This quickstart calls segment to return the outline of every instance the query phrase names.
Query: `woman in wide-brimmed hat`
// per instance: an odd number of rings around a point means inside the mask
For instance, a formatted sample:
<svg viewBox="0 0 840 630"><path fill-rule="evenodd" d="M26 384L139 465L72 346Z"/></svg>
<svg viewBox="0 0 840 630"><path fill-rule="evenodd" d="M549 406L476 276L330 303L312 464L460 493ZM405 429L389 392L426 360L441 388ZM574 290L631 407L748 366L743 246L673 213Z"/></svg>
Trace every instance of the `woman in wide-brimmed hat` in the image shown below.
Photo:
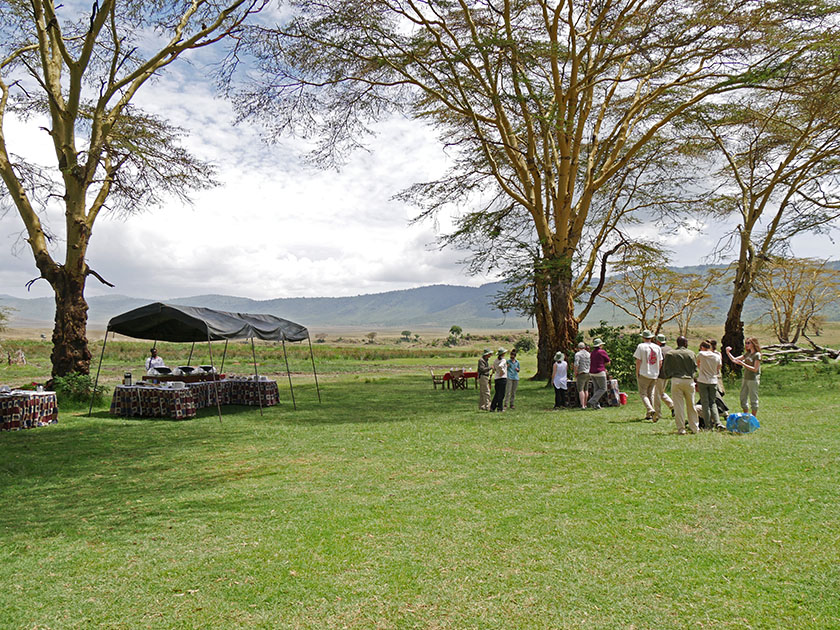
<svg viewBox="0 0 840 630"><path fill-rule="evenodd" d="M554 363L552 371L552 382L555 392L555 396L554 409L556 410L567 406L568 366L563 353L558 351L554 356Z"/></svg>

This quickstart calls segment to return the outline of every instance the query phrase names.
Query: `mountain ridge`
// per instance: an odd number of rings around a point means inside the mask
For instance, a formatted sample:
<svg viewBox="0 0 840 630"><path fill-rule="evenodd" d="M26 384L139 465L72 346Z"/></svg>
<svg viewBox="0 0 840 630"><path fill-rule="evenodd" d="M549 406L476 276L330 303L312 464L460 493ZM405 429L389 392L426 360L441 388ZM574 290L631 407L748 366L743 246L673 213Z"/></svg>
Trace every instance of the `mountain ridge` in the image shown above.
<svg viewBox="0 0 840 630"><path fill-rule="evenodd" d="M263 300L219 294L207 294L162 300L148 299L122 295L102 295L89 298L89 326L104 328L113 316L152 302L161 301L177 305L200 306L234 312L258 312L271 314L301 323L311 329L320 327L383 328L426 328L447 329L453 325L476 329L533 329L534 325L528 317L503 313L492 305L493 297L505 287L500 281L476 287L440 284L376 293L339 297L280 297ZM0 306L12 307L9 325L21 327L51 327L54 314L54 298L18 298L0 294ZM601 319L617 325L634 323L629 316L602 300L598 300L583 325L596 325ZM725 279L709 289L716 309L709 321L722 324L729 301L731 280ZM750 297L747 302L744 315L745 321L752 321L760 315L763 306L758 298ZM722 265L703 265L674 269L683 273L695 272ZM840 303L824 313L828 320L840 320ZM840 270L840 261L832 261L831 266Z"/></svg>

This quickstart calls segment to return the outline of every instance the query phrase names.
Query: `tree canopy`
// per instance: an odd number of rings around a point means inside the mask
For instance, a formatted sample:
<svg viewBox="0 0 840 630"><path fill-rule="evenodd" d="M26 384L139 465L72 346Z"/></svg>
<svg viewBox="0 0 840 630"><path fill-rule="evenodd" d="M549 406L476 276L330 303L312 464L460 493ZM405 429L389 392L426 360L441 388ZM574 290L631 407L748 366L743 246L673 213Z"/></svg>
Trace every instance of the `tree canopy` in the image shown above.
<svg viewBox="0 0 840 630"><path fill-rule="evenodd" d="M760 83L799 56L830 20L830 9L822 3L670 1L513 0L449 1L344 0L326 3L303 0L291 3L291 19L273 28L254 27L249 35L262 75L240 98L241 113L261 118L271 132L318 136L315 154L322 163L338 159L361 143L371 121L395 111L435 125L453 160L450 170L437 181L418 183L403 195L421 206L421 215L432 215L442 208L469 203L457 229L479 241L514 238L517 247L492 255L497 262L516 256L520 262L502 270L521 275L540 334L539 372L546 376L555 349L572 347L580 321L603 283L598 280L610 251L630 244L621 228L636 210L648 210L663 198L656 187L658 168L678 164L683 157L672 150L673 125L699 103Z"/></svg>
<svg viewBox="0 0 840 630"><path fill-rule="evenodd" d="M94 223L102 213L126 214L140 211L172 196L186 199L190 191L213 185L213 168L190 154L178 143L182 131L160 117L143 111L131 102L141 88L186 51L211 45L234 34L251 14L260 9L268 0L194 0L167 4L151 0L98 0L89 8L77 2L56 5L54 0L8 0L0 4L0 153L1 203L19 213L39 275L51 285L56 297L53 362L53 375L88 371L90 358L86 336L87 305L84 299L85 280L91 275L106 283L105 278L88 265L87 254ZM47 133L54 149L54 161L48 165L24 158L26 147L11 147L4 128L11 116ZM64 226L58 229L45 221L45 210L51 207L63 210Z"/></svg>

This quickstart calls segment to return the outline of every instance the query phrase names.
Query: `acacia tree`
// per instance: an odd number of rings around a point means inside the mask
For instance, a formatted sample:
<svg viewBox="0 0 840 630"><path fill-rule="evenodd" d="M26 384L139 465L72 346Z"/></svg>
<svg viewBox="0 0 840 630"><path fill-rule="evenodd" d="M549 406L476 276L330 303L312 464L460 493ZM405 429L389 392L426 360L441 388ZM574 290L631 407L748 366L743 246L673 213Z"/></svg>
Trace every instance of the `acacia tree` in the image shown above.
<svg viewBox="0 0 840 630"><path fill-rule="evenodd" d="M796 46L763 46L768 23L781 33L794 18L799 29L822 16L804 4L649 0L497 0L338 0L329 3L301 0L292 3L292 19L274 29L254 28L252 42L264 79L238 99L244 115L260 115L271 132L317 134L322 139L314 155L322 164L356 146L370 121L396 110L436 126L453 155L453 166L441 179L414 187L408 195L425 204L425 215L459 202L476 201L478 214L517 215L530 234L533 311L539 332L538 375L548 374L554 349L571 347L579 328L574 303L589 284L590 271L602 262L601 247L613 248L610 219L591 214L593 200L676 118L711 95L735 90L800 52Z"/></svg>
<svg viewBox="0 0 840 630"><path fill-rule="evenodd" d="M698 317L705 318L707 322L718 309L715 305L708 288L719 281L723 274L711 268L704 274L684 274L686 285L683 293L684 301L675 319L678 329L678 334L682 336L688 336L690 329L691 322L696 321ZM699 299L692 299L696 294L700 295Z"/></svg>
<svg viewBox="0 0 840 630"><path fill-rule="evenodd" d="M26 239L38 271L54 290L56 307L52 357L52 375L89 371L90 355L86 334L87 312L84 290L88 275L108 284L86 261L94 221L104 212L135 213L172 195L186 199L187 191L212 185L212 169L186 152L177 142L182 131L132 105L132 99L149 80L186 51L213 44L236 32L250 14L260 9L267 0L195 0L167 4L150 0L103 0L94 2L91 12L79 12L79 3L55 4L54 0L6 0L0 7L0 176L4 185L0 200L17 211L23 222ZM3 126L10 116L34 122L48 135L55 151L55 163L49 166L29 162L9 144ZM47 209L60 207L64 215L63 230L52 231L46 220Z"/></svg>
<svg viewBox="0 0 840 630"><path fill-rule="evenodd" d="M711 269L705 274L686 274L677 272L667 267L667 259L662 251L650 248L635 251L614 266L615 273L602 294L602 298L639 322L640 329L648 329L658 334L664 325L677 320L681 334L685 334L690 320L700 308L707 306L710 300L708 288L721 277L717 270Z"/></svg>
<svg viewBox="0 0 840 630"><path fill-rule="evenodd" d="M692 140L703 142L720 158L718 171L711 173L721 187L711 201L713 215L717 217L737 216L739 225L721 243L720 254L733 250L737 251L731 300L727 312L722 346L731 346L735 355L743 352L744 333L743 312L744 306L767 262L788 250L791 239L800 234L829 230L840 216L840 69L832 51L817 49L755 89L726 104L718 104L699 111L696 119L703 133ZM820 70L815 76L807 76L803 68ZM726 369L739 369L724 358Z"/></svg>
<svg viewBox="0 0 840 630"><path fill-rule="evenodd" d="M770 320L774 334L781 343L796 343L814 318L824 308L830 304L837 303L840 295L840 272L826 267L827 261L802 258L788 258L774 257L764 265L763 270L755 280L757 296L767 300L768 308L766 315Z"/></svg>

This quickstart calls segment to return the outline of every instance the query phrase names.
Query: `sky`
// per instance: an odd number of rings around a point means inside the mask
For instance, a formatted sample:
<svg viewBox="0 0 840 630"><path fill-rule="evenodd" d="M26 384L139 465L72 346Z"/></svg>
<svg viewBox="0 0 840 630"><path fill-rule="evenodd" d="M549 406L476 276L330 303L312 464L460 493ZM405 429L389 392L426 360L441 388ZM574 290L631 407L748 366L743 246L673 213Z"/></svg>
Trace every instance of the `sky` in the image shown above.
<svg viewBox="0 0 840 630"><path fill-rule="evenodd" d="M340 170L320 170L304 162L304 143L288 138L275 145L263 142L259 129L247 124L235 125L231 104L216 95L200 54L178 61L159 79L141 89L136 103L188 130L184 145L200 158L215 163L220 187L195 193L192 207L174 200L126 219L101 215L95 224L87 263L116 287L109 288L89 278L86 295L120 294L156 300L205 294L225 294L262 300L282 297L359 295L437 284L477 285L497 279L492 276L468 276L461 262L466 252L437 248L436 237L452 225L451 215L441 215L437 222L411 223L418 209L392 198L412 183L431 179L443 173L448 160L433 131L416 122L397 117L381 122L365 150L357 151ZM0 292L22 298L53 295L45 281L36 282L28 292L24 284L38 275L30 251L22 239L23 222L14 211L0 217ZM717 242L720 226L699 225L672 236L661 234L657 225L650 223L635 227L635 233L658 239L674 250L674 265L701 264ZM48 136L39 128L47 123L34 117L28 121L6 120L5 131L10 149L47 165L55 162ZM810 238L794 244L794 254L838 258L836 245L825 238ZM57 230L62 226L61 210L50 212L49 221Z"/></svg>

